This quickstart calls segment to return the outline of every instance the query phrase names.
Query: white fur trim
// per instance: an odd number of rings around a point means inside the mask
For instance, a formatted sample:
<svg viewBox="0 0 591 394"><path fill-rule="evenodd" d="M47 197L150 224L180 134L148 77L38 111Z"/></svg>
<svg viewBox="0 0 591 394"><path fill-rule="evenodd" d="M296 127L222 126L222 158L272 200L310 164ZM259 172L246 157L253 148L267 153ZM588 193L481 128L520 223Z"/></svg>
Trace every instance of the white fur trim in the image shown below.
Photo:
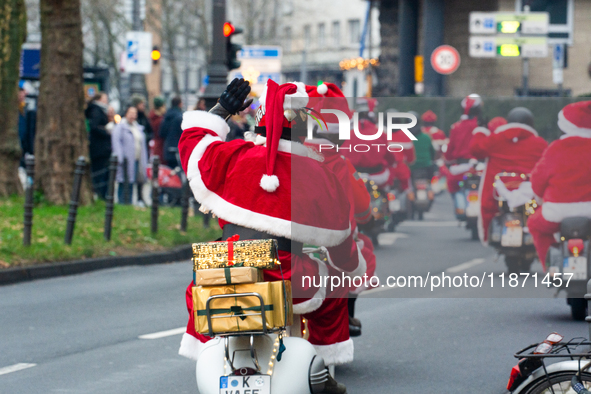
<svg viewBox="0 0 591 394"><path fill-rule="evenodd" d="M566 119L562 110L561 110L558 116L558 121L557 123L559 128L566 134L570 136L577 136L585 138L591 138L591 129L579 127L574 124Z"/></svg>
<svg viewBox="0 0 591 394"><path fill-rule="evenodd" d="M279 180L277 176L275 175L270 175L264 174L261 179L260 184L261 188L266 191L269 192L275 192L279 185Z"/></svg>
<svg viewBox="0 0 591 394"><path fill-rule="evenodd" d="M204 348L205 344L193 336L185 332L182 337L180 346L178 354L187 358L197 361L198 358L201 352Z"/></svg>
<svg viewBox="0 0 591 394"><path fill-rule="evenodd" d="M309 98L308 94L306 92L305 85L301 82L288 82L297 86L297 90L295 93L286 95L284 101L284 109L298 109L306 106L308 102ZM266 102L267 86L266 84L259 98L259 102L262 108L266 109Z"/></svg>
<svg viewBox="0 0 591 394"><path fill-rule="evenodd" d="M501 133L509 129L516 128L520 128L530 132L531 133L535 136L539 136L536 130L530 126L525 124L519 123L507 123L507 124L500 126L495 129L494 133L497 134Z"/></svg>
<svg viewBox="0 0 591 394"><path fill-rule="evenodd" d="M469 119L469 116L464 114L463 113L460 117L460 120L464 120Z"/></svg>
<svg viewBox="0 0 591 394"><path fill-rule="evenodd" d="M372 181L373 181L379 185L381 185L385 184L388 180L390 176L390 172L388 168L387 168L380 173L374 174L368 174L368 179Z"/></svg>
<svg viewBox="0 0 591 394"><path fill-rule="evenodd" d="M471 163L464 163L460 164L456 164L449 166L449 170L452 175L457 175L462 174L470 170L473 166Z"/></svg>
<svg viewBox="0 0 591 394"><path fill-rule="evenodd" d="M388 144L390 145L389 146L393 145L397 145L402 146L403 149L410 149L414 147L414 144L411 142L392 142Z"/></svg>
<svg viewBox="0 0 591 394"><path fill-rule="evenodd" d="M325 84L323 83L316 87L317 92L321 95L325 95L328 91L328 86Z"/></svg>
<svg viewBox="0 0 591 394"><path fill-rule="evenodd" d="M473 130L472 134L475 135L478 133L482 133L489 137L490 133L491 135L490 130L486 129L488 128L482 127L477 127Z"/></svg>
<svg viewBox="0 0 591 394"><path fill-rule="evenodd" d="M480 95L473 93L475 94L470 94L470 95L463 99L462 98L461 104L462 108L466 108L466 99L469 98L474 99L474 104L471 106L474 107L479 106L482 102L481 96L478 96Z"/></svg>
<svg viewBox="0 0 591 394"><path fill-rule="evenodd" d="M327 365L339 365L349 363L353 361L354 357L354 344L352 339L348 339L348 340L329 345L313 345L315 349L318 356L322 357Z"/></svg>
<svg viewBox="0 0 591 394"><path fill-rule="evenodd" d="M273 235L285 237L300 242L315 244L321 244L325 246L336 246L349 236L351 228L344 230L333 230L295 223L290 221L262 214L231 204L213 192L207 189L202 180L198 164L209 145L222 139L207 134L196 146L190 156L187 168L187 176L195 198L208 210L212 212L217 216L232 223L268 233Z"/></svg>
<svg viewBox="0 0 591 394"><path fill-rule="evenodd" d="M542 206L542 215L547 221L560 223L564 218L578 216L587 217L591 218L591 201L577 202L565 203L549 202L545 201Z"/></svg>
<svg viewBox="0 0 591 394"><path fill-rule="evenodd" d="M319 286L317 291L312 298L302 302L293 305L293 314L303 314L310 313L320 308L326 297L326 288L323 286ZM318 267L318 274L320 278L328 277L328 270L324 262L313 256L313 254L308 254L311 260L317 263Z"/></svg>
<svg viewBox="0 0 591 394"><path fill-rule="evenodd" d="M318 157L318 155L312 150L302 144L297 142L280 139L278 146L278 151L281 152L292 154L299 156L312 158L318 161L323 161L323 159ZM266 145L266 137L260 135L256 135L255 145Z"/></svg>
<svg viewBox="0 0 591 394"><path fill-rule="evenodd" d="M181 129L184 130L195 127L198 127L214 131L223 141L230 130L228 125L224 119L217 115L204 111L188 111L183 114L183 119L181 125Z"/></svg>

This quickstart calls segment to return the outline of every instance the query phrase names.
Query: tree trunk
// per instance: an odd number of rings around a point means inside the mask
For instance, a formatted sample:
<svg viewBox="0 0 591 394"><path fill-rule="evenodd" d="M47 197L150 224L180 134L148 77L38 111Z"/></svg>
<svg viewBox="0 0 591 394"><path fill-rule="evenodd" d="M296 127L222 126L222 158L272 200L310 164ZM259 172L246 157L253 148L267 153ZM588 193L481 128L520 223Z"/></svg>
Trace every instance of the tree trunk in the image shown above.
<svg viewBox="0 0 591 394"><path fill-rule="evenodd" d="M0 130L0 196L5 196L16 193L20 193L22 189L18 176L18 167L21 154L18 135L18 103L17 92L21 46L26 36L26 12L24 0L5 0L0 7L0 57L0 117L3 121Z"/></svg>
<svg viewBox="0 0 591 394"><path fill-rule="evenodd" d="M381 0L379 6L380 37L381 37L380 45L381 53L379 58L380 64L376 69L378 84L374 96L379 97L386 97L395 95L397 90L398 68L399 33L398 28L398 16L399 4L398 0Z"/></svg>
<svg viewBox="0 0 591 394"><path fill-rule="evenodd" d="M71 195L75 163L80 155L88 157L88 139L85 127L83 81L83 50L80 7L80 0L40 0L42 44L40 71L40 87L38 103L37 128L35 147L39 185L48 201L55 204L68 204ZM90 195L90 186L86 182L81 193L81 203L88 202Z"/></svg>

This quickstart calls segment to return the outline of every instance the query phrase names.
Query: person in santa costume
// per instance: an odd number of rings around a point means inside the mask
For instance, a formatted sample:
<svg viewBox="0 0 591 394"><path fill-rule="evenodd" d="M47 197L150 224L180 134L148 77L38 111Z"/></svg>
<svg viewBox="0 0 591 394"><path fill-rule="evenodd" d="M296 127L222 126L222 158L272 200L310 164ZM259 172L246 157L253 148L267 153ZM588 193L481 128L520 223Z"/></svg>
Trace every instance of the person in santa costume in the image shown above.
<svg viewBox="0 0 591 394"><path fill-rule="evenodd" d="M435 161L441 158L443 154L442 147L448 143L448 139L444 132L435 126L437 119L437 115L433 111L429 110L422 114L421 119L422 123L421 130L424 134L429 135L431 138L433 147L435 151Z"/></svg>
<svg viewBox="0 0 591 394"><path fill-rule="evenodd" d="M392 147L395 162L390 166L391 178L390 184L397 184L394 182L398 181L398 186L401 191L409 190L410 184L411 172L410 167L416 160L416 154L413 141L401 130L394 130L392 133L392 137L389 143ZM385 113L396 113L401 111L394 109L388 109ZM387 127L387 121L384 117L384 128ZM402 123L408 122L404 118L401 122Z"/></svg>
<svg viewBox="0 0 591 394"><path fill-rule="evenodd" d="M450 129L448 146L444 156L448 164L449 173L447 176L448 189L452 196L459 191L459 182L462 180L465 173L470 171L472 167L468 162L473 158L469 148L473 130L480 125L480 119L482 115L482 100L480 96L476 94L471 94L462 100L463 114L458 122L454 123Z"/></svg>
<svg viewBox="0 0 591 394"><path fill-rule="evenodd" d="M337 147L346 141L339 140L339 129L338 118L333 114L322 114L322 122L314 130L314 138L306 140L305 144L319 152L324 158L323 164L329 168L337 177L340 181L347 194L351 207L350 217L351 225L358 246L366 262L367 268L366 275L370 278L375 274L376 262L373 245L370 238L359 232L357 228L357 224L367 224L371 218L370 204L371 200L365 184L350 161L337 151ZM323 108L341 111L351 118L353 114L350 110L346 99L343 93L335 84L326 82L316 86L306 86L306 90L310 98L309 106L319 114ZM349 298L349 330L351 336L361 336L361 322L354 317L355 303L358 294L369 287L367 282L362 285L352 289Z"/></svg>
<svg viewBox="0 0 591 394"><path fill-rule="evenodd" d="M259 134L255 141L236 140L224 142L229 131L226 119L250 104L244 101L250 91L249 82L235 78L221 96L218 103L209 112L189 111L184 114L182 126L183 132L179 144L179 153L192 191L204 211L210 211L217 216L225 239L237 234L242 239L264 239L273 238L278 241L281 270L265 270L264 277L266 281L292 279L295 314L301 314L308 320L309 340L326 364L340 364L353 361L353 343L349 336L348 316L346 294L326 294L327 289L323 287L303 287L302 276L329 276L331 270L339 269L352 275L364 275L366 265L354 242L349 220L350 205L346 195L335 175L321 164L317 154L294 140L305 138L305 132L301 135L292 134L292 127L299 119L296 111L307 104L308 98L303 84L297 82L280 85L269 79L260 98L261 105L257 111L255 131ZM181 343L180 354L194 359L198 357L201 344L209 339L195 332L193 318L190 285L187 291L187 307L189 311L189 322ZM337 268L327 267L321 260L312 258L302 252L304 243L326 246ZM339 385L333 392L342 392L343 385Z"/></svg>
<svg viewBox="0 0 591 394"><path fill-rule="evenodd" d="M486 168L481 178L479 193L479 199L481 203L480 214L478 218L478 232L481 241L486 244L488 239L488 233L490 222L498 212L498 202L493 195L494 191L495 175L502 172L507 172L521 174L529 174L542 155L547 146L547 142L539 136L534 127L534 121L533 114L526 108L518 107L510 111L507 118L508 122L501 118L495 118L489 122L489 128L477 127L472 132L473 136L470 145L470 152L476 159L486 161Z"/></svg>
<svg viewBox="0 0 591 394"><path fill-rule="evenodd" d="M584 101L566 105L558 116L558 126L564 134L560 138L549 145L534 168L531 175L531 182L534 193L543 199L542 208L537 210L528 220L528 226L541 263L545 267L546 254L550 246L555 243L554 233L560 231L560 223L564 218L576 216L591 217L591 162L590 158L591 146L591 101Z"/></svg>

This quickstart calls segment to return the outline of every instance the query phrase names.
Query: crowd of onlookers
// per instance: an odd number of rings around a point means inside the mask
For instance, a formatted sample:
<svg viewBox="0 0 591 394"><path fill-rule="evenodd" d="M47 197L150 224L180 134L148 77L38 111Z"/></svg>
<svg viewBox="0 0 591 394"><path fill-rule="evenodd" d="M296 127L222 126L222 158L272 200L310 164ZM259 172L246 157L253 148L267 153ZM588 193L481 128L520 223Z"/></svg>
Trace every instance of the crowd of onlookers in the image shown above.
<svg viewBox="0 0 591 394"><path fill-rule="evenodd" d="M138 206L145 206L142 189L147 177L147 167L152 157L159 156L161 164L174 169L179 166L177 146L182 132L181 126L184 109L182 100L178 97L173 97L167 110L164 97L154 97L151 108L148 113L146 99L141 95L135 94L131 97L129 105L118 115L110 105L108 95L104 92L98 92L88 101L85 113L89 142L90 169L94 193L101 199L105 199L108 190L109 164L112 154L118 158L118 166L116 175L117 191L117 200L121 203L131 204L133 195ZM25 88L21 82L19 86L19 116L18 129L22 152L22 157L18 174L23 182L25 178L25 154L34 154L34 146L36 123L36 110L27 109ZM251 129L253 115L247 110L229 119L230 131L228 139L244 138L244 133ZM193 109L198 110L207 110L205 101L202 97Z"/></svg>

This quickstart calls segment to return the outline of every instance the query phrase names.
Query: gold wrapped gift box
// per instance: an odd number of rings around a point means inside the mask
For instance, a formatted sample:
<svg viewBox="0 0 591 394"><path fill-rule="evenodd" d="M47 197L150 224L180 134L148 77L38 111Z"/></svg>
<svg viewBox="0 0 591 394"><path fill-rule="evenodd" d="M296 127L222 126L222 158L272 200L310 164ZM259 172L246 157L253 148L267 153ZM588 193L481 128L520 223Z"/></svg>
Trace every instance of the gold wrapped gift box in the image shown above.
<svg viewBox="0 0 591 394"><path fill-rule="evenodd" d="M195 286L213 286L248 283L263 282L263 271L259 269L251 267L232 267L230 268L220 268L201 270L197 270L195 273Z"/></svg>
<svg viewBox="0 0 591 394"><path fill-rule="evenodd" d="M204 334L209 333L206 309L206 302L210 296L225 294L254 293L261 294L264 304L267 330L288 326L292 324L293 316L291 289L291 282L276 281L247 284L220 286L193 286L193 297L195 316L195 328L197 332ZM248 331L262 331L261 303L258 297L248 296L250 297L234 297L214 299L210 302L210 312L212 319L213 332L217 334Z"/></svg>
<svg viewBox="0 0 591 394"><path fill-rule="evenodd" d="M273 239L266 239L264 240L247 240L227 241L196 243L192 245L193 253L194 270L231 267L254 267L262 269L274 269L278 268L278 252L277 241Z"/></svg>

